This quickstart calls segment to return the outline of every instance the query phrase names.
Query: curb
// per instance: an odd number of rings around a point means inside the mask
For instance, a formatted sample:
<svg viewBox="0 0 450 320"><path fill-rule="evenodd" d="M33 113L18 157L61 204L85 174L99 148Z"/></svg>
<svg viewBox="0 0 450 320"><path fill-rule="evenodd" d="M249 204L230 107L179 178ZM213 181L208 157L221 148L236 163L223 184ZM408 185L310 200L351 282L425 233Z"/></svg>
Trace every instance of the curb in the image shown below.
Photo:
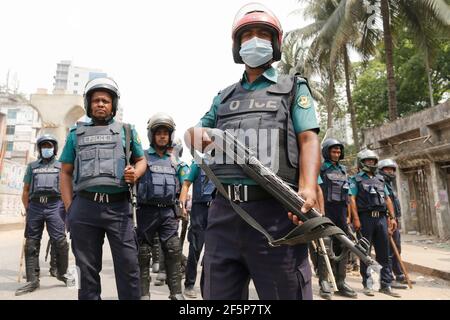
<svg viewBox="0 0 450 320"><path fill-rule="evenodd" d="M411 263L404 261L403 262L408 272L413 272L420 273L425 275L434 277L449 281L450 281L450 272L439 270L424 266Z"/></svg>

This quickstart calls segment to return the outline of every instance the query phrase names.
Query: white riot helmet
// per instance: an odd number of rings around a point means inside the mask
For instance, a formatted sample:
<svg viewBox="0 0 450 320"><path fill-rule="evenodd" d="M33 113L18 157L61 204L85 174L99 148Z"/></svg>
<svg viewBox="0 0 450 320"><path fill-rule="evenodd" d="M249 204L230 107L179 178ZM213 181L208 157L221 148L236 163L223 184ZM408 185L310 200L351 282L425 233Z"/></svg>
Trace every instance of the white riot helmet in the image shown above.
<svg viewBox="0 0 450 320"><path fill-rule="evenodd" d="M91 80L86 84L84 92L84 106L86 110L86 115L91 118L91 98L92 94L96 91L105 91L111 94L112 100L112 116L113 118L116 114L120 97L120 94L117 83L111 78L106 77L96 78Z"/></svg>
<svg viewBox="0 0 450 320"><path fill-rule="evenodd" d="M360 151L357 155L357 164L358 168L363 170L363 171L372 173L373 174L375 173L378 167L377 166L379 158L376 152L373 151L368 149L367 149ZM371 159L375 160L375 165L371 166L364 163L365 159L366 161L367 159Z"/></svg>
<svg viewBox="0 0 450 320"><path fill-rule="evenodd" d="M148 122L147 129L148 137L150 145L154 144L153 143L153 136L155 131L160 127L166 127L169 131L170 137L168 146L171 146L173 141L174 141L175 132L175 128L176 126L174 121L172 117L166 113L160 112L154 115L150 118Z"/></svg>

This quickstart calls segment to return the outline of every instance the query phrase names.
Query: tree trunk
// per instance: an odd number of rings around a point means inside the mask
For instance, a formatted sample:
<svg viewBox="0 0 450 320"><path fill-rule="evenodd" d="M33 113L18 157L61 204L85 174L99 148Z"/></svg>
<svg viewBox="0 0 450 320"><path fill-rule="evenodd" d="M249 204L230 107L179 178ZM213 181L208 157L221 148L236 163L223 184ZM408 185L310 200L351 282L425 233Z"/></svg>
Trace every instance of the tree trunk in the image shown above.
<svg viewBox="0 0 450 320"><path fill-rule="evenodd" d="M432 84L430 69L429 62L428 48L426 46L424 51L425 55L425 68L427 76L428 81L428 85L430 102L430 107L433 107L434 105L433 91Z"/></svg>
<svg viewBox="0 0 450 320"><path fill-rule="evenodd" d="M352 99L350 84L350 66L348 54L347 49L345 44L343 48L344 60L344 69L346 85L346 90L348 105L348 110L350 114L351 120L352 133L355 147L358 152L360 148L359 143L359 139L357 130L356 115L356 111Z"/></svg>
<svg viewBox="0 0 450 320"><path fill-rule="evenodd" d="M396 91L396 87L394 74L393 55L393 44L391 32L390 28L389 5L389 0L381 0L381 12L383 23L384 42L385 48L386 67L387 75L388 93L389 115L389 119L392 121L396 119L398 115L397 108Z"/></svg>
<svg viewBox="0 0 450 320"><path fill-rule="evenodd" d="M331 70L329 70L329 82L327 100L327 129L332 128L333 126L333 120L334 100L334 76Z"/></svg>

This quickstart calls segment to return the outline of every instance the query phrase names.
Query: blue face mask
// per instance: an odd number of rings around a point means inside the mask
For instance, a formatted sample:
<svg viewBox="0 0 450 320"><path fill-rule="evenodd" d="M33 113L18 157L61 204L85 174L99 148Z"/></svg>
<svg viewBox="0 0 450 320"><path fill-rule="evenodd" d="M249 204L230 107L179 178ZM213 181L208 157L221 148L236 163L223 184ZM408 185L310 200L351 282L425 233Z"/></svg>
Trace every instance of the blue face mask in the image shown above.
<svg viewBox="0 0 450 320"><path fill-rule="evenodd" d="M54 148L42 148L41 150L41 154L43 158L47 159L51 158L54 154Z"/></svg>
<svg viewBox="0 0 450 320"><path fill-rule="evenodd" d="M255 68L263 65L270 61L273 57L273 50L271 42L267 40L262 39L255 37L242 43L239 53L244 63L250 67Z"/></svg>

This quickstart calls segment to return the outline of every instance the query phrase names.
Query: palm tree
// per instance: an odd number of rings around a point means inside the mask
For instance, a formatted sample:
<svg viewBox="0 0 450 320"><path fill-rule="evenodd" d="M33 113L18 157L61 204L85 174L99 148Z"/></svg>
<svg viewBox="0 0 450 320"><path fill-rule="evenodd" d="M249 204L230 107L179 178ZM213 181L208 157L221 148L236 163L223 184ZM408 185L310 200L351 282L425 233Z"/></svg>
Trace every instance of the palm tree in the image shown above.
<svg viewBox="0 0 450 320"><path fill-rule="evenodd" d="M356 114L351 95L350 75L351 74L348 50L348 45L358 50L365 59L375 52L375 46L377 38L377 33L368 28L364 28L365 24L359 22L366 18L365 4L360 0L335 0L317 1L303 0L308 3L303 14L307 18L313 18L314 22L303 28L294 31L296 35L305 39L313 39L311 45L309 53L309 62L315 62L317 70L326 71L329 87L327 96L328 100L327 106L328 116L327 126L330 127L332 123L332 114L335 105L334 100L334 84L338 69L342 64L344 72L348 110L350 114L352 127L352 132L356 148L359 149L359 140L356 122Z"/></svg>
<svg viewBox="0 0 450 320"><path fill-rule="evenodd" d="M434 107L433 91L431 77L430 65L439 46L438 42L440 38L444 38L449 39L450 29L450 9L448 0L432 1L428 0L426 1L399 1L398 6L398 13L397 18L393 21L395 28L406 27L410 32L417 47L423 54L428 84L430 103L430 107Z"/></svg>

